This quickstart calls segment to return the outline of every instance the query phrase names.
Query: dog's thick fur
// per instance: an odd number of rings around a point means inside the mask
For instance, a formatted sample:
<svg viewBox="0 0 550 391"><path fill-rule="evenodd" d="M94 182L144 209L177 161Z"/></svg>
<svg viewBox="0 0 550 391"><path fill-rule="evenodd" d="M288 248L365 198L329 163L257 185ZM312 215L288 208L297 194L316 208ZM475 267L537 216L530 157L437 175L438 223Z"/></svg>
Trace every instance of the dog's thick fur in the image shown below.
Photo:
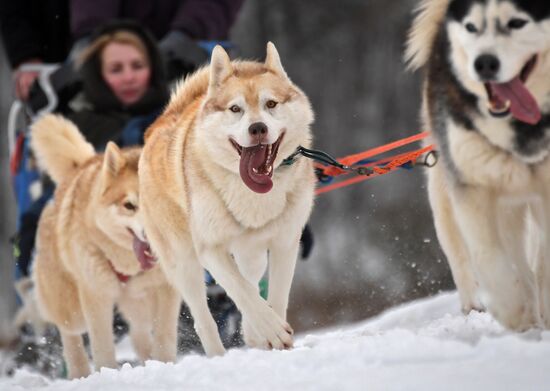
<svg viewBox="0 0 550 391"><path fill-rule="evenodd" d="M133 236L130 231L142 233L142 228L138 206L138 180L137 171L140 149L119 150L113 142L108 144L104 155L96 155L91 144L87 143L74 125L60 116L49 115L37 121L32 127L31 143L40 164L57 184L54 201L47 205L40 218L37 236L36 256L33 267L33 277L36 287L38 306L44 318L57 326L60 332L70 378L86 376L90 371L81 333L89 332L92 355L96 371L101 367L116 367L113 332L113 309L116 304L130 324L130 337L141 361L151 358L174 362L176 355L176 333L180 299L179 295L167 282L160 268L142 271L133 249ZM130 278L123 284L117 276L117 272Z"/></svg>
<svg viewBox="0 0 550 391"><path fill-rule="evenodd" d="M196 329L208 356L224 353L216 325L207 307L203 273L204 266L235 302L242 313L245 342L250 346L281 349L292 345L292 330L285 320L290 288L299 246L299 237L312 208L315 179L311 162L303 158L288 166L280 165L300 145L307 147L311 142L310 126L313 116L308 98L288 79L275 48L270 42L265 63L249 62L231 62L221 46L214 49L210 66L199 71L183 82L174 94L164 114L149 128L143 153L139 164L140 186L140 207L144 214L145 231L153 249L171 282L179 289L193 316ZM239 174L240 148L274 144L284 134L273 166L272 189L261 187L262 195L246 186ZM269 259L269 293L267 302L260 297L258 284L265 271ZM250 124L265 124L261 141Z"/></svg>
<svg viewBox="0 0 550 391"><path fill-rule="evenodd" d="M438 237L448 259L461 299L464 311L485 308L504 325L514 330L523 330L533 327L550 327L550 29L550 3L544 0L424 0L411 32L407 55L411 68L425 68L422 117L425 129L430 130L441 157L440 164L428 171L428 189ZM540 109L540 120L520 120L513 110L498 117L486 86L490 83L508 83L519 78L531 58L536 55L536 64L524 84ZM498 73L486 79L476 61L483 54L493 55L500 63Z"/></svg>

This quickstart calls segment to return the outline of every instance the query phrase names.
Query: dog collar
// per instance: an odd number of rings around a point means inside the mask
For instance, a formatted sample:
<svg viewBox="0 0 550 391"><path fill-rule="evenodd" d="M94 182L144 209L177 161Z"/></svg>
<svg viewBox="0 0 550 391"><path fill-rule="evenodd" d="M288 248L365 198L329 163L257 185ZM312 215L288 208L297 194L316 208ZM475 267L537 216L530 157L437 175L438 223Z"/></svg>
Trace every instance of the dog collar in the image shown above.
<svg viewBox="0 0 550 391"><path fill-rule="evenodd" d="M120 282L125 283L132 277L129 275L124 274L116 270L112 262L110 261L108 261L112 271L114 272Z"/></svg>

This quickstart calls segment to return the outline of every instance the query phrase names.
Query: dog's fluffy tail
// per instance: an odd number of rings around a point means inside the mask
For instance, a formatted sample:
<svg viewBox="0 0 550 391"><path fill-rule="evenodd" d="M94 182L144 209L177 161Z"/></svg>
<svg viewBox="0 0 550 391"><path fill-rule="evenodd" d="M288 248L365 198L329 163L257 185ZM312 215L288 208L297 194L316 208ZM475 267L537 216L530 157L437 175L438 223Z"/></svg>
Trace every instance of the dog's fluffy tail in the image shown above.
<svg viewBox="0 0 550 391"><path fill-rule="evenodd" d="M31 126L31 146L37 158L39 167L46 171L56 183L60 182L73 175L81 165L95 155L94 147L87 142L74 123L59 115L48 114L37 121Z"/></svg>
<svg viewBox="0 0 550 391"><path fill-rule="evenodd" d="M406 51L404 57L409 69L416 70L425 65L431 53L434 41L446 14L452 0L422 0L415 12L417 14L409 34Z"/></svg>

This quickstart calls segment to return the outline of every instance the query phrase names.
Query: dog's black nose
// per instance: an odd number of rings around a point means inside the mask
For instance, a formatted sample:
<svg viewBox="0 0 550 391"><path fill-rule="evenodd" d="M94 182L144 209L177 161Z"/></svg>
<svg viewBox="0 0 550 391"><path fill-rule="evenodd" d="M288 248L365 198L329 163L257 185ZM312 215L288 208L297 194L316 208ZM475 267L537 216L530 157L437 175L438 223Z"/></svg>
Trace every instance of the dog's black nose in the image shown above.
<svg viewBox="0 0 550 391"><path fill-rule="evenodd" d="M248 130L250 135L254 137L258 137L263 138L268 133L268 129L266 124L262 122L257 122L250 125Z"/></svg>
<svg viewBox="0 0 550 391"><path fill-rule="evenodd" d="M495 80L498 73L500 69L500 61L496 56L488 54L483 54L476 59L474 63L474 68L483 81Z"/></svg>

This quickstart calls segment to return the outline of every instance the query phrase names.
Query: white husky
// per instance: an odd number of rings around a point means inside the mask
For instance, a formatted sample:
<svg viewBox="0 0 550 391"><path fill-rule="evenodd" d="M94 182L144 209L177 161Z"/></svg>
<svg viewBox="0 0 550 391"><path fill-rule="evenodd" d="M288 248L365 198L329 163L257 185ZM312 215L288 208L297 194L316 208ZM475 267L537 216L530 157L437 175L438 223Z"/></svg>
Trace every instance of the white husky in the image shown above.
<svg viewBox="0 0 550 391"><path fill-rule="evenodd" d="M208 310L202 268L206 267L234 301L243 314L244 340L251 346L279 349L292 346L292 330L286 321L288 299L298 251L300 234L312 209L315 179L311 161L299 160L290 166L281 163L301 145L307 147L311 142L310 126L313 116L308 99L289 79L282 66L275 46L268 44L266 62L231 62L222 47L215 47L210 67L201 70L183 82L173 96L167 109L148 131L144 151L139 164L140 200L147 237L170 281L178 288L191 311L198 334L208 355L222 354L224 350L214 321ZM269 294L267 302L259 296L258 284L269 260Z"/></svg>
<svg viewBox="0 0 550 391"><path fill-rule="evenodd" d="M550 2L546 0L424 0L412 31L407 54L413 68L425 67L423 125L431 131L442 158L441 164L429 171L429 194L439 239L448 259L465 310L486 307L504 326L519 330L540 326L550 328L550 42Z"/></svg>

